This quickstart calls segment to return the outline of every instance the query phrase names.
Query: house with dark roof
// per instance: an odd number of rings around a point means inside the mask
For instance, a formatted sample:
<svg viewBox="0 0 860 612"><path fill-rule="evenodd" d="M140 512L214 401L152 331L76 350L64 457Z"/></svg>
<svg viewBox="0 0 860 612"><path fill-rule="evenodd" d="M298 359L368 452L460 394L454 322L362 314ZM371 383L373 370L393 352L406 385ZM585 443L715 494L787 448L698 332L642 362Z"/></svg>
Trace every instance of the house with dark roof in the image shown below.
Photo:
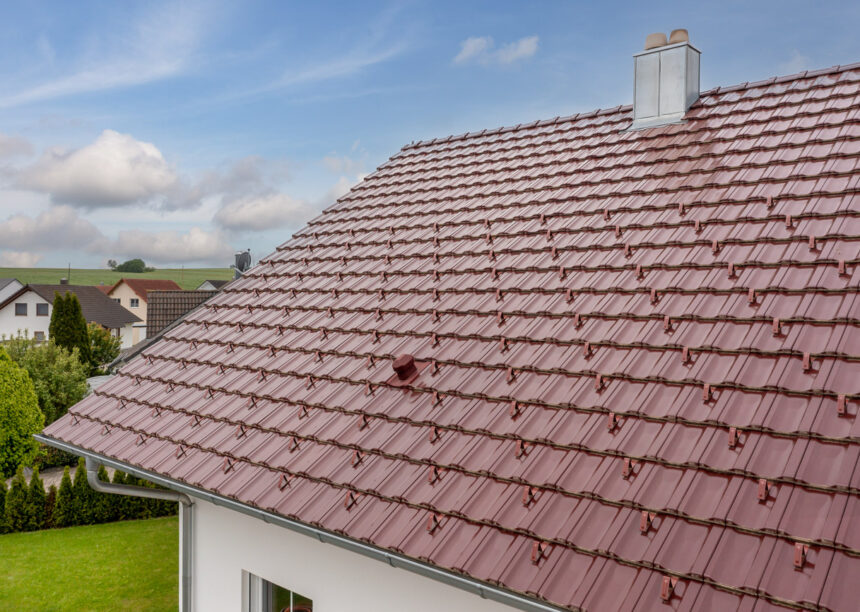
<svg viewBox="0 0 860 612"><path fill-rule="evenodd" d="M219 290L225 286L225 285L231 281L228 280L206 280L197 287L197 291L215 291Z"/></svg>
<svg viewBox="0 0 860 612"><path fill-rule="evenodd" d="M11 295L15 293L23 287L23 284L15 278L0 278L0 302L4 301Z"/></svg>
<svg viewBox="0 0 860 612"><path fill-rule="evenodd" d="M141 322L133 327L132 346L147 337L146 323L148 311L149 291L181 290L181 288L174 280L158 279L122 278L105 292L109 297L139 317Z"/></svg>
<svg viewBox="0 0 860 612"><path fill-rule="evenodd" d="M262 603L287 592L311 600L315 612L358 610L854 610L860 573L860 297L860 63L699 92L699 53L682 32L654 37L635 59L635 104L409 144L281 246L130 360L115 376L38 436L45 443L160 483L184 495L182 609L262 609Z"/></svg>
<svg viewBox="0 0 860 612"><path fill-rule="evenodd" d="M111 331L112 335L121 339L122 347L131 346L133 331L132 326L141 321L138 317L107 296L95 286L60 284L55 285L43 284L29 284L23 286L0 303L0 336L12 337L20 333L41 341L49 339L49 327L55 294L72 293L76 295L81 305L82 314L88 323L94 322Z"/></svg>

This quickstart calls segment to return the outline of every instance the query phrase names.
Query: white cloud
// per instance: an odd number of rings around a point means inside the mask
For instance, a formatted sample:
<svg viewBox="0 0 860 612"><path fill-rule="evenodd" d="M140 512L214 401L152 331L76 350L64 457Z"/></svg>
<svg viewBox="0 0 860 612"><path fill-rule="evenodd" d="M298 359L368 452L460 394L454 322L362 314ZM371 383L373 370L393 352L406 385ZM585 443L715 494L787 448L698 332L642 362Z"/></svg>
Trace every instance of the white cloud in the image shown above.
<svg viewBox="0 0 860 612"><path fill-rule="evenodd" d="M58 76L39 83L32 83L14 92L7 85L5 94L0 96L0 107L9 107L81 93L99 91L148 83L178 74L186 68L195 53L204 24L212 12L210 5L194 6L183 3L168 3L137 18L130 19L127 27L120 30L105 28L96 36L91 37L87 54L62 62L57 60L54 49L46 38L40 38L37 42L39 53L57 67Z"/></svg>
<svg viewBox="0 0 860 612"><path fill-rule="evenodd" d="M538 36L529 36L503 46L496 53L499 62L503 64L508 64L521 59L533 56L537 51L539 39Z"/></svg>
<svg viewBox="0 0 860 612"><path fill-rule="evenodd" d="M539 36L529 36L501 46L496 50L494 40L488 36L483 37L471 37L462 42L460 51L452 61L457 64L462 64L470 62L476 62L484 65L493 63L498 64L510 64L519 60L531 57L538 51Z"/></svg>
<svg viewBox="0 0 860 612"><path fill-rule="evenodd" d="M26 140L20 137L7 135L0 133L0 159L4 158L31 154L33 151L31 144Z"/></svg>
<svg viewBox="0 0 860 612"><path fill-rule="evenodd" d="M23 251L2 251L0 254L0 266L4 267L19 268L26 268L35 267L42 258L40 254Z"/></svg>
<svg viewBox="0 0 860 612"><path fill-rule="evenodd" d="M25 215L14 215L0 223L0 243L4 248L31 252L35 251L42 252L61 249L97 249L105 244L106 239L99 229L87 220L80 218L75 210L67 206L56 206L32 218Z"/></svg>
<svg viewBox="0 0 860 612"><path fill-rule="evenodd" d="M809 57L801 54L796 48L792 52L791 58L779 65L778 69L778 73L784 75L797 73L805 71L809 69L811 62Z"/></svg>
<svg viewBox="0 0 860 612"><path fill-rule="evenodd" d="M493 47L494 43L492 38L488 36L486 37L470 37L461 43L461 50L454 59L454 63L462 63L474 58L485 54Z"/></svg>
<svg viewBox="0 0 860 612"><path fill-rule="evenodd" d="M214 216L214 221L222 227L233 230L255 230L259 231L281 227L288 225L297 226L306 221L314 215L314 209L302 200L298 200L281 193L272 193L263 195L244 197L227 202Z"/></svg>
<svg viewBox="0 0 860 612"><path fill-rule="evenodd" d="M48 193L53 201L89 208L107 207L149 202L162 197L177 186L178 178L155 145L137 140L131 136L106 129L93 143L82 148L66 151L59 149L48 149L37 162L21 171L16 182L19 187L41 192Z"/></svg>
<svg viewBox="0 0 860 612"><path fill-rule="evenodd" d="M129 230L119 232L117 240L113 242L109 249L101 252L125 258L141 258L148 262L160 264L171 263L194 263L224 266L226 261L231 261L234 250L220 232L204 230L198 227L192 227L188 232L164 231L151 232L139 230Z"/></svg>

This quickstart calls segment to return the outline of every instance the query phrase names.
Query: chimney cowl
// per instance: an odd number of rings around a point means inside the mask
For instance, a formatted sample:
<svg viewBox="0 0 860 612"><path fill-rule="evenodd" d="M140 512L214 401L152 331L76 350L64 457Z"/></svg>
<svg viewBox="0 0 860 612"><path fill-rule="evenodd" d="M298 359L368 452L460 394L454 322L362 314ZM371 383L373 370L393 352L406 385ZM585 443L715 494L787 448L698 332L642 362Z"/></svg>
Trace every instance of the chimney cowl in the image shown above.
<svg viewBox="0 0 860 612"><path fill-rule="evenodd" d="M69 283L68 279L66 278L61 278L60 281L60 285L68 285Z"/></svg>
<svg viewBox="0 0 860 612"><path fill-rule="evenodd" d="M662 33L651 34L646 37L645 50L634 55L634 121L629 129L634 130L681 122L686 112L699 97L700 87L700 51L689 42L689 35L686 29L675 29L668 38Z"/></svg>

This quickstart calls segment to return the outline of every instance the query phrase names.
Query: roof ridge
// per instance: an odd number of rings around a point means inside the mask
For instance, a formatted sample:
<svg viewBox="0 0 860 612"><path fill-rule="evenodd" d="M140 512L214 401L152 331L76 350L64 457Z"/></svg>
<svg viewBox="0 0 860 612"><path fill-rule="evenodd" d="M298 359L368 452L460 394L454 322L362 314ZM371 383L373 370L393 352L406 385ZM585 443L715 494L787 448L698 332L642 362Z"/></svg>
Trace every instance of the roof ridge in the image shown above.
<svg viewBox="0 0 860 612"><path fill-rule="evenodd" d="M503 126L424 140L413 141L403 146L398 153L389 159L393 159L403 152L425 146L462 140L488 135L506 133L548 125L613 114L632 110L632 103L609 108L601 108L569 115L523 123L511 126ZM700 97L745 90L770 85L842 72L860 68L860 61L851 64L841 65L836 65L826 68L804 71L788 75L774 76L757 81L749 81L726 86L719 86L700 92Z"/></svg>

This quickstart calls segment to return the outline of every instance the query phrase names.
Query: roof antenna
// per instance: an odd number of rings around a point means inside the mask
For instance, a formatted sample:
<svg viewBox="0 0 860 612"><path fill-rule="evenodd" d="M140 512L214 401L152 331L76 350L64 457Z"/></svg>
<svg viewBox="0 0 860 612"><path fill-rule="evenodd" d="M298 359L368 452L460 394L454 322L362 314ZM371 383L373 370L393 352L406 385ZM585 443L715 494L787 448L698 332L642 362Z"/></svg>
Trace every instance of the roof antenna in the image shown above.
<svg viewBox="0 0 860 612"><path fill-rule="evenodd" d="M234 280L240 278L251 266L251 260L250 249L246 249L243 251L239 251L234 254L235 264L231 266L234 270Z"/></svg>

